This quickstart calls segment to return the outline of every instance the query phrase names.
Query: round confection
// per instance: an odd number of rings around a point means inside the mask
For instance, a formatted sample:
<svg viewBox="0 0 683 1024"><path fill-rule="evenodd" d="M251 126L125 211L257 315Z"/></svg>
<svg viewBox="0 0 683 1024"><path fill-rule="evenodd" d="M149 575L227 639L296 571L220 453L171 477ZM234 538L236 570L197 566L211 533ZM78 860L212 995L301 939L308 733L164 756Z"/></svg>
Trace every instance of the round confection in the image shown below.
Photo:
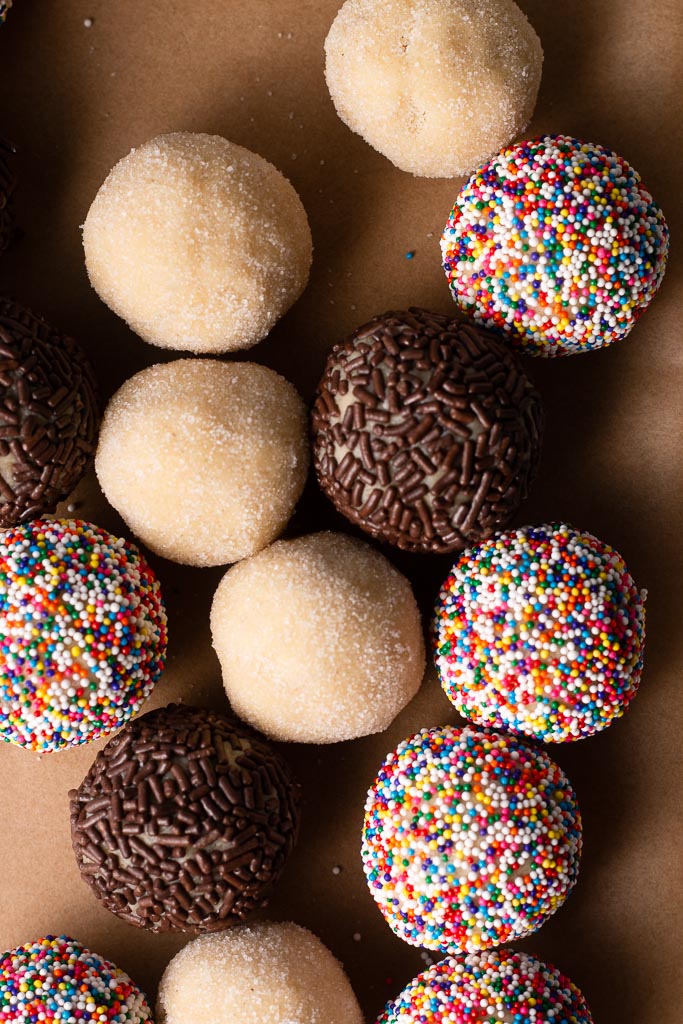
<svg viewBox="0 0 683 1024"><path fill-rule="evenodd" d="M543 1024L592 1024L592 1017L583 995L575 985L555 968L525 953L502 950L489 950L450 957L421 973L407 985L397 998L389 1002L376 1024L447 1024L484 1021L488 1024L509 1024L513 1022Z"/></svg>
<svg viewBox="0 0 683 1024"><path fill-rule="evenodd" d="M560 135L545 136L510 146L473 174L458 195L441 240L443 264L454 299L476 321L506 331L512 343L530 355L557 356L596 350L625 337L653 298L665 273L669 234L663 213L628 162L605 147Z"/></svg>
<svg viewBox="0 0 683 1024"><path fill-rule="evenodd" d="M561 769L541 750L524 745L514 737L449 726L423 730L400 744L386 759L368 795L362 841L362 859L370 891L393 931L408 943L446 952L473 951L503 944L534 932L561 906L577 878L582 839L581 820L575 796Z"/></svg>
<svg viewBox="0 0 683 1024"><path fill-rule="evenodd" d="M109 910L130 924L156 932L178 931L209 932L228 927L263 905L280 875L298 834L300 795L285 763L275 750L232 718L210 711L187 706L171 705L148 713L127 725L99 754L78 790L70 792L72 841L80 871L98 899Z"/></svg>
<svg viewBox="0 0 683 1024"><path fill-rule="evenodd" d="M414 552L446 552L460 550L506 524L526 495L537 468L543 423L540 399L509 347L493 333L444 315L413 309L376 316L331 351L317 394L312 418L314 461L321 488L344 516L374 537Z"/></svg>
<svg viewBox="0 0 683 1024"><path fill-rule="evenodd" d="M96 470L103 492L131 529L154 552L181 563L199 566L225 564L253 554L275 539L289 520L305 483L309 460L305 405L293 386L273 370L256 364L187 359L147 368L128 380L112 398L104 414L96 460Z"/></svg>
<svg viewBox="0 0 683 1024"><path fill-rule="evenodd" d="M341 534L320 533L289 541L281 541L230 569L215 594L211 616L213 642L221 664L225 688L235 713L260 730L278 740L324 743L341 741L383 731L418 690L426 664L420 614L409 582L389 561L366 544Z"/></svg>
<svg viewBox="0 0 683 1024"><path fill-rule="evenodd" d="M146 341L164 348L197 352L224 352L250 347L262 339L302 293L307 282L312 258L312 239L305 210L293 186L275 167L258 155L220 137L205 134L175 133L154 138L118 162L102 185L88 213L83 230L86 265L91 284L106 304Z"/></svg>
<svg viewBox="0 0 683 1024"><path fill-rule="evenodd" d="M262 1024L363 1024L364 1018L343 967L321 941L307 929L292 923L261 922L251 925L242 925L220 934L201 936L184 947L167 966L160 984L156 1014L158 1024Z"/></svg>
<svg viewBox="0 0 683 1024"><path fill-rule="evenodd" d="M619 553L589 533L555 524L522 528L499 535L464 553L441 586L433 626L434 655L442 686L459 713L478 724L520 733L547 742L562 742L584 738L602 730L625 711L638 690L643 662L646 593L638 590Z"/></svg>
<svg viewBox="0 0 683 1024"><path fill-rule="evenodd" d="M14 205L13 198L17 183L16 175L13 167L14 147L6 140L0 137L0 253L8 248L12 240L14 232ZM3 8L2 0L0 0L0 25L4 19L8 7Z"/></svg>
<svg viewBox="0 0 683 1024"><path fill-rule="evenodd" d="M166 616L157 578L134 546L96 526L77 520L37 521L0 531L0 738L36 751L53 751L92 740L116 730L139 710L163 670L167 643Z"/></svg>
<svg viewBox="0 0 683 1024"><path fill-rule="evenodd" d="M428 177L455 177L466 173L520 133L531 119L540 82L543 57L541 42L522 11L510 0L381 0L346 0L332 25L325 44L327 85L340 118L401 170Z"/></svg>
<svg viewBox="0 0 683 1024"><path fill-rule="evenodd" d="M153 1019L146 998L125 972L71 938L48 936L13 949L0 956L0 1020L8 1024L32 1024L37 1021L72 1022L77 1021L81 1024L139 1024Z"/></svg>
<svg viewBox="0 0 683 1024"><path fill-rule="evenodd" d="M0 297L0 526L4 527L54 511L58 503L69 495L89 467L95 451L99 421L95 379L89 362L75 341L55 330L43 319L10 299Z"/></svg>

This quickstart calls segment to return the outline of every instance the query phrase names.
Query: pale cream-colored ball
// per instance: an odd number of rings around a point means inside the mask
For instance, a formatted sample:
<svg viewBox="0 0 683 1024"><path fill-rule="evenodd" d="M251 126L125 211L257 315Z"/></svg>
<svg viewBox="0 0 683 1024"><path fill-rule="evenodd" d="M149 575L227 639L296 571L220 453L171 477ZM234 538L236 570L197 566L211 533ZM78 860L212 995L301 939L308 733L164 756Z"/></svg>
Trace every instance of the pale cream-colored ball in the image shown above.
<svg viewBox="0 0 683 1024"><path fill-rule="evenodd" d="M450 177L469 173L518 135L531 120L540 81L543 56L540 39L514 0L346 0L332 25L325 44L327 85L340 118L399 168L419 176Z"/></svg>
<svg viewBox="0 0 683 1024"><path fill-rule="evenodd" d="M239 716L275 740L330 743L383 731L419 689L425 666L425 651L419 611L408 580L382 555L365 543L338 533L319 533L288 541L280 541L227 571L215 594L211 615L213 643L220 660L225 688L233 709Z"/></svg>
<svg viewBox="0 0 683 1024"><path fill-rule="evenodd" d="M103 417L96 459L96 471L104 494L130 528L152 551L175 561L196 566L227 564L259 551L277 537L286 524L304 487L309 458L305 405L293 386L272 369L253 363L226 363L214 360L183 359L145 369L128 380L111 399Z"/></svg>
<svg viewBox="0 0 683 1024"><path fill-rule="evenodd" d="M307 929L292 923L263 922L202 936L192 941L177 954L165 970L159 989L156 1017L158 1024L313 1024L363 1024L363 1015L343 967L321 941Z"/></svg>
<svg viewBox="0 0 683 1024"><path fill-rule="evenodd" d="M311 233L304 207L292 184L264 158L220 137L205 134L175 133L154 138L119 161L102 185L88 213L82 232L89 280L104 302L147 342L166 348L197 352L224 352L249 347L261 340L301 294L308 280L312 253Z"/></svg>

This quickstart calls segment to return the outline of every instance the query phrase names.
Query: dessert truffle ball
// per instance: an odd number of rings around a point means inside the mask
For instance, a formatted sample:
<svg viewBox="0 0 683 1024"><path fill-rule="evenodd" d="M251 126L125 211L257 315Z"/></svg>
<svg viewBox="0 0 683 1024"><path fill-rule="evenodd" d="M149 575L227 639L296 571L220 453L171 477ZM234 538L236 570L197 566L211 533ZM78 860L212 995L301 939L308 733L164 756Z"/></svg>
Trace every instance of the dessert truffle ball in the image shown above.
<svg viewBox="0 0 683 1024"><path fill-rule="evenodd" d="M327 85L340 118L402 170L429 177L454 177L466 173L520 133L531 119L540 81L543 56L540 41L524 14L511 0L391 0L346 0L332 25L325 44Z"/></svg>
<svg viewBox="0 0 683 1024"><path fill-rule="evenodd" d="M653 298L664 275L668 250L668 229L661 210L628 162L604 147L559 135L545 136L510 146L473 174L458 195L441 240L444 267L455 302L476 321L508 332L511 342L530 355L557 356L595 350L625 337Z"/></svg>
<svg viewBox="0 0 683 1024"><path fill-rule="evenodd" d="M167 639L165 611L157 578L134 546L94 525L75 520L38 521L0 531L0 738L37 751L52 751L93 740L116 729L137 713L163 670Z"/></svg>
<svg viewBox="0 0 683 1024"><path fill-rule="evenodd" d="M18 182L12 165L15 151L13 146L6 140L0 138L0 253L8 248L11 242L14 231L14 209L13 196ZM0 25L4 19L3 5L0 0Z"/></svg>
<svg viewBox="0 0 683 1024"><path fill-rule="evenodd" d="M320 533L290 541L281 541L230 569L217 590L212 607L211 622L214 646L220 659L226 692L236 713L269 736L280 740L325 743L349 739L384 730L418 690L424 670L424 647L420 616L409 582L384 557L364 543L338 533Z"/></svg>
<svg viewBox="0 0 683 1024"><path fill-rule="evenodd" d="M0 957L0 1019L7 1024L28 1024L39 1021L77 1021L81 1024L141 1024L152 1019L152 1014L145 997L124 971L67 936L47 937L10 950Z"/></svg>
<svg viewBox="0 0 683 1024"><path fill-rule="evenodd" d="M89 362L76 342L52 328L40 317L10 299L0 297L0 526L4 527L54 511L58 502L67 497L83 476L94 455L99 421L94 377Z"/></svg>
<svg viewBox="0 0 683 1024"><path fill-rule="evenodd" d="M589 736L606 727L627 708L637 691L643 662L646 593L638 590L619 553L593 536L564 524L522 528L498 535L463 554L443 584L438 599L433 627L435 660L443 688L459 713L481 725L513 731L544 741L562 742Z"/></svg>
<svg viewBox="0 0 683 1024"><path fill-rule="evenodd" d="M414 552L445 552L461 550L507 523L526 494L537 468L543 420L539 397L506 344L494 334L444 315L414 309L377 316L331 350L313 409L314 461L321 488L344 516L374 537Z"/></svg>
<svg viewBox="0 0 683 1024"><path fill-rule="evenodd" d="M521 938L535 931L561 906L577 878L581 845L581 820L575 796L561 769L542 750L526 746L513 737L447 726L422 731L400 744L386 759L367 797L361 856L371 893L393 931L410 944L448 952L486 948Z"/></svg>
<svg viewBox="0 0 683 1024"><path fill-rule="evenodd" d="M376 1024L449 1024L453 1022L486 1020L487 1024L508 1024L513 1021L532 1021L537 1024L592 1024L592 1018L584 997L577 987L555 968L521 952L489 950L449 957L420 974L408 984L397 998L389 1002Z"/></svg>
<svg viewBox="0 0 683 1024"><path fill-rule="evenodd" d="M147 368L128 380L111 399L104 415L95 467L103 492L130 528L153 551L177 562L199 566L226 564L255 553L275 539L285 526L304 487L309 460L305 405L293 386L274 371L254 363L225 363L209 360L181 360Z"/></svg>
<svg viewBox="0 0 683 1024"><path fill-rule="evenodd" d="M86 265L91 284L106 304L146 341L164 348L201 352L223 352L250 347L264 338L305 289L312 259L311 233L301 200L290 182L265 159L216 135L176 133L154 138L118 162L102 185L87 215L83 231Z"/></svg>
<svg viewBox="0 0 683 1024"><path fill-rule="evenodd" d="M175 704L147 713L125 727L99 754L78 790L70 792L72 842L82 876L105 907L128 923L157 932L173 931L212 932L232 925L263 904L280 875L298 834L299 790L282 758L268 744L232 719L214 712Z"/></svg>
<svg viewBox="0 0 683 1024"><path fill-rule="evenodd" d="M317 937L308 930L293 923L262 922L251 925L242 925L221 934L202 936L192 941L179 952L167 967L160 984L157 1007L157 1024L265 1024L316 1024L363 1024L363 1016L343 967Z"/></svg>

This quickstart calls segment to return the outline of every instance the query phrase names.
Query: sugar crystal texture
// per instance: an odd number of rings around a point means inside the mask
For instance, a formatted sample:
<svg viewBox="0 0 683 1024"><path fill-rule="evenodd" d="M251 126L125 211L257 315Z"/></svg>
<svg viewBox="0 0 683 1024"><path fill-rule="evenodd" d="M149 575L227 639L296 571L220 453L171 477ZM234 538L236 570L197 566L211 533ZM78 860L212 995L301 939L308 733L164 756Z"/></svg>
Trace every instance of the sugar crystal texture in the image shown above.
<svg viewBox="0 0 683 1024"><path fill-rule="evenodd" d="M363 1024L363 1016L343 967L318 938L305 928L292 923L265 922L252 925L235 927L226 932L193 940L177 954L166 969L160 984L157 1007L157 1024L266 1024Z"/></svg>
<svg viewBox="0 0 683 1024"><path fill-rule="evenodd" d="M102 185L87 215L83 235L88 276L99 296L145 340L160 347L198 352L223 352L250 347L262 339L301 294L307 282L312 256L312 241L306 214L300 199L290 182L264 158L220 137L203 134L175 133L154 138L118 162Z"/></svg>
<svg viewBox="0 0 683 1024"><path fill-rule="evenodd" d="M520 133L532 117L540 81L543 56L540 40L520 8L511 0L346 0L332 25L325 44L327 85L340 118L402 170L429 177L450 177L464 175Z"/></svg>
<svg viewBox="0 0 683 1024"><path fill-rule="evenodd" d="M308 466L305 405L292 385L272 370L254 363L223 363L211 360L186 359L147 368L128 380L113 397L104 414L95 466L104 494L134 532L151 550L175 561L193 565L225 564L255 553L276 538L286 524L303 489Z"/></svg>
<svg viewBox="0 0 683 1024"><path fill-rule="evenodd" d="M447 726L423 730L406 740L388 755L367 797L362 842L362 860L371 894L394 932L410 944L448 952L475 951L522 938L539 928L562 904L577 879L582 839L581 820L576 798L563 772L544 752L501 734Z"/></svg>
<svg viewBox="0 0 683 1024"><path fill-rule="evenodd" d="M584 1024L592 1024L592 1018L584 997L577 987L554 967L544 963L525 953L508 950L490 950L450 957L421 973L406 986L397 998L388 1003L377 1024L499 1024Z"/></svg>
<svg viewBox="0 0 683 1024"><path fill-rule="evenodd" d="M382 555L361 541L334 533L320 533L288 541L280 541L228 570L214 597L211 619L213 642L220 659L226 691L236 714L277 740L324 743L354 738L384 730L418 690L424 670L424 646L419 612L408 580Z"/></svg>

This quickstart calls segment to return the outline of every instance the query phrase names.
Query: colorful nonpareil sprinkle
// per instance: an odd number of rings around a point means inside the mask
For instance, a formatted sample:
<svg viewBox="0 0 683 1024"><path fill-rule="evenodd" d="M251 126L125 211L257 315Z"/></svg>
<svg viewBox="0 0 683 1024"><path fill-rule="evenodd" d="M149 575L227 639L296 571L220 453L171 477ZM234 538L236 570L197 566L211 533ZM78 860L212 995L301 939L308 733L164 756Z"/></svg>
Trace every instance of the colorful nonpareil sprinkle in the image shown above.
<svg viewBox="0 0 683 1024"><path fill-rule="evenodd" d="M30 749L50 751L91 740L115 730L137 712L163 669L166 647L166 616L157 578L134 546L96 526L78 520L36 521L0 532L0 737Z"/></svg>
<svg viewBox="0 0 683 1024"><path fill-rule="evenodd" d="M370 890L391 928L408 943L449 952L491 947L534 932L563 902L577 878L581 845L581 820L575 796L561 769L541 750L529 747L512 737L448 726L421 731L398 746L385 761L367 797L361 856Z"/></svg>
<svg viewBox="0 0 683 1024"><path fill-rule="evenodd" d="M583 995L575 985L555 968L524 953L502 950L480 952L450 957L421 973L407 985L396 999L388 1003L376 1024L500 1024L592 1024L592 1017Z"/></svg>
<svg viewBox="0 0 683 1024"><path fill-rule="evenodd" d="M559 135L541 137L508 147L477 171L460 191L441 238L444 267L455 301L478 322L507 331L514 343L531 355L557 356L602 348L627 335L658 289L665 271L669 236L663 213L628 162L601 146Z"/></svg>
<svg viewBox="0 0 683 1024"><path fill-rule="evenodd" d="M645 591L638 591L619 553L593 536L566 525L542 525L501 533L465 552L441 586L433 626L433 643L436 666L445 692L459 712L478 724L518 732L548 742L563 742L593 735L623 713L637 692L643 664Z"/></svg>
<svg viewBox="0 0 683 1024"><path fill-rule="evenodd" d="M141 1024L152 1019L151 1011L143 994L123 971L66 936L47 937L10 950L0 957L0 1022L8 1024L33 1024L37 1022L56 1022L86 1024Z"/></svg>

